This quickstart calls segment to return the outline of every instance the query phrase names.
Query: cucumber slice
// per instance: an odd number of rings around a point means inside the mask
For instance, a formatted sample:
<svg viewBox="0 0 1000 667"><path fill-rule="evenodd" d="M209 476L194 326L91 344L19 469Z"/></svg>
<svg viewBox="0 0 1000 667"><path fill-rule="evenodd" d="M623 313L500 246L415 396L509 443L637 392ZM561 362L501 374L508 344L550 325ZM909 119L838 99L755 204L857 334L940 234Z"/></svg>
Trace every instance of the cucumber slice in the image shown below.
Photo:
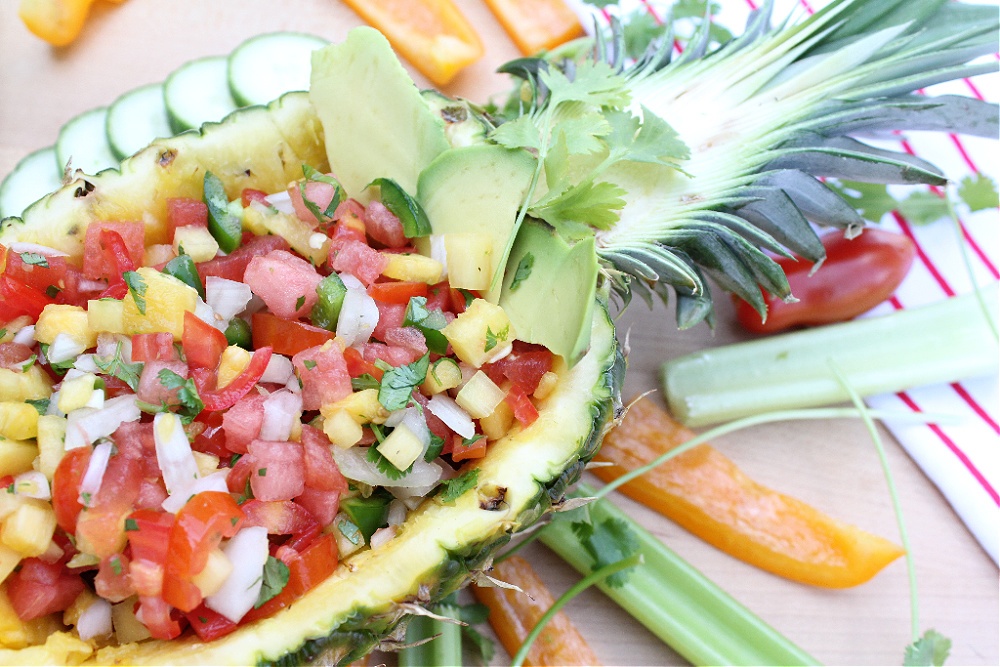
<svg viewBox="0 0 1000 667"><path fill-rule="evenodd" d="M245 41L232 52L228 60L228 82L232 96L240 106L266 104L288 92L309 90L312 52L327 45L328 41L318 36L292 32L279 32L257 36Z"/></svg>
<svg viewBox="0 0 1000 667"><path fill-rule="evenodd" d="M191 61L181 66L168 77L164 85L164 99L171 129L175 133L200 127L207 122L218 122L238 107L229 91L227 76L228 63L226 56L212 56Z"/></svg>
<svg viewBox="0 0 1000 667"><path fill-rule="evenodd" d="M54 147L47 147L31 153L22 159L0 184L0 219L15 216L20 216L27 207L45 195L61 187L62 175Z"/></svg>
<svg viewBox="0 0 1000 667"><path fill-rule="evenodd" d="M120 162L113 153L106 134L107 107L100 107L83 113L71 119L60 130L56 144L57 164L63 166L70 164L72 171L81 170L87 174L92 175L109 168L117 167Z"/></svg>
<svg viewBox="0 0 1000 667"><path fill-rule="evenodd" d="M140 87L121 95L108 109L106 128L108 140L113 152L119 160L125 159L146 146L155 139L173 136L164 100L164 84L156 83Z"/></svg>

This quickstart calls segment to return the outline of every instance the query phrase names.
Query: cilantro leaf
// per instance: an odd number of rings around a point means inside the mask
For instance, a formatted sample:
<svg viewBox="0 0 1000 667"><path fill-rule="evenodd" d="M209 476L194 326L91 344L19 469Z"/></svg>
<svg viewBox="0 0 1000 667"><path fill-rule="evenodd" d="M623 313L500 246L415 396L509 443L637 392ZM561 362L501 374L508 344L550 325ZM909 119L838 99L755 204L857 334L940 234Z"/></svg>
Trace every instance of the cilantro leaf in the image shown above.
<svg viewBox="0 0 1000 667"><path fill-rule="evenodd" d="M958 189L958 194L961 199L972 212L1000 206L1000 196L998 192L997 185L989 176L981 173L967 176L961 180Z"/></svg>
<svg viewBox="0 0 1000 667"><path fill-rule="evenodd" d="M566 102L579 102L600 107L623 107L628 104L630 97L626 80L618 75L612 67L603 61L586 61L577 65L572 80L557 68L550 68L539 73L540 78L550 91L550 107Z"/></svg>
<svg viewBox="0 0 1000 667"><path fill-rule="evenodd" d="M934 630L927 630L916 642L906 647L903 665L908 666L928 666L941 667L947 658L951 648L951 640Z"/></svg>
<svg viewBox="0 0 1000 667"><path fill-rule="evenodd" d="M580 223L585 223L602 230L609 229L619 218L618 211L625 206L624 196L627 192L616 184L609 182L599 182L589 179L552 197L547 197L531 208L532 215L540 218L557 228L563 236L573 238L580 233Z"/></svg>
<svg viewBox="0 0 1000 667"><path fill-rule="evenodd" d="M391 411L404 408L409 403L412 392L415 388L422 384L426 376L429 363L429 352L410 364L397 367L392 367L384 373L379 389L378 400L386 410Z"/></svg>
<svg viewBox="0 0 1000 667"><path fill-rule="evenodd" d="M444 439L432 432L430 435L430 443L427 450L424 454L424 460L429 463L433 461L441 455L445 443Z"/></svg>
<svg viewBox="0 0 1000 667"><path fill-rule="evenodd" d="M351 379L352 388L355 392L364 390L365 389L379 389L380 383L375 377L366 373Z"/></svg>
<svg viewBox="0 0 1000 667"><path fill-rule="evenodd" d="M923 225L932 223L949 216L948 203L944 198L930 191L917 191L911 193L898 203L898 209L901 215L914 225Z"/></svg>
<svg viewBox="0 0 1000 667"><path fill-rule="evenodd" d="M467 491L475 487L478 482L479 468L473 468L458 476L451 479L447 480L442 483L441 501L444 503L452 503Z"/></svg>
<svg viewBox="0 0 1000 667"><path fill-rule="evenodd" d="M31 405L35 408L39 415L44 415L47 413L50 402L50 399L46 398L40 399L27 399L25 402Z"/></svg>
<svg viewBox="0 0 1000 667"><path fill-rule="evenodd" d="M500 145L510 149L522 148L539 150L543 143L539 127L530 115L524 115L502 124L492 131L490 138Z"/></svg>
<svg viewBox="0 0 1000 667"><path fill-rule="evenodd" d="M630 58L637 59L641 57L653 41L664 34L664 27L658 23L651 12L640 10L632 13L624 23L622 28L625 48L626 52ZM677 16L677 5L675 4L673 9L675 18Z"/></svg>
<svg viewBox="0 0 1000 667"><path fill-rule="evenodd" d="M494 333L489 326L487 328L484 352L488 352L492 350L497 346L499 342L505 342L509 336L510 326L508 325L498 332Z"/></svg>
<svg viewBox="0 0 1000 667"><path fill-rule="evenodd" d="M427 297L411 297L407 305L402 326L407 327L414 327L423 333L429 351L434 353L443 355L447 353L448 341L440 330L447 326L447 321L442 311L427 309Z"/></svg>
<svg viewBox="0 0 1000 667"><path fill-rule="evenodd" d="M142 362L125 363L122 352L123 348L123 342L119 341L116 347L115 354L110 358L94 357L95 364L104 374L109 375L125 382L133 391L137 391L141 374L144 366Z"/></svg>
<svg viewBox="0 0 1000 667"><path fill-rule="evenodd" d="M412 469L412 464L405 470L401 470L379 452L375 446L368 447L366 458L369 462L375 464L377 470L390 479L397 480L407 475Z"/></svg>
<svg viewBox="0 0 1000 667"><path fill-rule="evenodd" d="M185 378L165 367L158 374L158 378L162 386L167 389L178 389L177 396L181 409L177 412L185 422L189 422L204 410L204 404L200 398L192 378Z"/></svg>
<svg viewBox="0 0 1000 667"><path fill-rule="evenodd" d="M845 180L838 181L830 178L826 183L859 212L864 219L878 223L886 214L896 210L899 202L889 193L886 184L874 184Z"/></svg>
<svg viewBox="0 0 1000 667"><path fill-rule="evenodd" d="M533 254L529 252L522 257L517 266L511 283L509 289L512 292L517 290L521 283L529 277L532 271L535 259Z"/></svg>
<svg viewBox="0 0 1000 667"><path fill-rule="evenodd" d="M595 525L589 522L575 522L571 524L572 529L594 562L592 569L596 570L629 557L639 549L638 539L625 521L612 518ZM609 586L618 587L625 584L629 572L625 570L611 575L606 580Z"/></svg>
<svg viewBox="0 0 1000 667"><path fill-rule="evenodd" d="M269 555L265 563L262 575L263 581L258 598L254 606L255 610L271 599L278 595L284 589L288 582L290 577L290 571L287 565L279 559Z"/></svg>
<svg viewBox="0 0 1000 667"><path fill-rule="evenodd" d="M140 314L145 315L146 311L146 304L145 297L147 286L141 275L135 271L128 271L123 273L124 280Z"/></svg>
<svg viewBox="0 0 1000 667"><path fill-rule="evenodd" d="M310 166L304 164L302 168L305 178L298 186L305 206L318 222L326 222L332 219L337 207L346 199L346 195L339 181L331 176L322 173ZM334 194L331 200L324 210L320 210L319 206L307 196L307 182L321 182L334 186Z"/></svg>
<svg viewBox="0 0 1000 667"><path fill-rule="evenodd" d="M37 266L44 268L49 268L49 264L46 257L38 253L30 252L23 252L18 254L24 265Z"/></svg>

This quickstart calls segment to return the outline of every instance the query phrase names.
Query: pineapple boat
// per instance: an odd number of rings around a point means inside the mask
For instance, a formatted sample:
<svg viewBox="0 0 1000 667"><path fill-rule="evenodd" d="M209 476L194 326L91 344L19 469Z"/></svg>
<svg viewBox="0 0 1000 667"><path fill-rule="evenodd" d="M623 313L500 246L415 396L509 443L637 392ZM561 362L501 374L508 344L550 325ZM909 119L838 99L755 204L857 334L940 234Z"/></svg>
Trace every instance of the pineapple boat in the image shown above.
<svg viewBox="0 0 1000 667"><path fill-rule="evenodd" d="M18 619L2 663L246 664L352 660L394 633L409 614L463 586L515 535L542 518L580 474L617 409L624 360L608 312L611 297L674 297L680 327L712 318L706 276L764 310L760 290L789 297L783 273L764 251L823 259L811 222L856 231L862 219L817 178L831 176L883 183L944 183L943 174L925 161L868 147L850 134L912 128L996 136L997 108L966 98L916 96L922 86L996 69L967 62L996 50L996 10L934 0L872 3L840 0L802 22L770 27L769 5L754 15L742 37L709 51L707 29L677 58L669 34L626 68L619 36L561 60L518 60L507 68L523 80L506 114L488 115L471 104L417 91L378 32L362 28L315 55L311 90L233 114L223 122L158 142L96 177L78 173L65 186L1 225L4 336L0 391L5 406L7 494L2 494L1 611Z"/></svg>

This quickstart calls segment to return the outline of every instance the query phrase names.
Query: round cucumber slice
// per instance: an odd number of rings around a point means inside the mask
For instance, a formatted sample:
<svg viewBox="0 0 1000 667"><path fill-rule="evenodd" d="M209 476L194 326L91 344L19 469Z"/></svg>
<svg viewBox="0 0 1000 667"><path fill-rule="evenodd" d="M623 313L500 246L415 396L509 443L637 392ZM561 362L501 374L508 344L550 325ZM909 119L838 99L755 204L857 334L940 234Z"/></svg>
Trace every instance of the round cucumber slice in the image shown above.
<svg viewBox="0 0 1000 667"><path fill-rule="evenodd" d="M91 176L109 168L118 167L119 161L113 153L106 134L107 107L100 107L83 113L73 118L61 128L56 144L57 164L65 166L69 164L72 170L80 170Z"/></svg>
<svg viewBox="0 0 1000 667"><path fill-rule="evenodd" d="M45 195L59 188L61 184L61 172L54 147L47 147L31 153L22 159L0 184L0 219L15 216L21 216L26 208Z"/></svg>
<svg viewBox="0 0 1000 667"><path fill-rule="evenodd" d="M181 66L168 77L164 85L164 99L171 129L175 133L201 127L204 123L220 121L238 107L229 91L227 80L227 58L223 56L212 56L191 61Z"/></svg>
<svg viewBox="0 0 1000 667"><path fill-rule="evenodd" d="M254 37L244 42L231 53L228 60L228 80L231 93L238 104L244 106L267 103L288 92L309 89L312 52L327 45L327 40L317 36L302 33L279 32Z"/></svg>
<svg viewBox="0 0 1000 667"><path fill-rule="evenodd" d="M110 146L118 159L123 159L143 148L155 139L173 136L164 99L164 84L155 83L132 90L122 95L109 107L106 125L106 132Z"/></svg>

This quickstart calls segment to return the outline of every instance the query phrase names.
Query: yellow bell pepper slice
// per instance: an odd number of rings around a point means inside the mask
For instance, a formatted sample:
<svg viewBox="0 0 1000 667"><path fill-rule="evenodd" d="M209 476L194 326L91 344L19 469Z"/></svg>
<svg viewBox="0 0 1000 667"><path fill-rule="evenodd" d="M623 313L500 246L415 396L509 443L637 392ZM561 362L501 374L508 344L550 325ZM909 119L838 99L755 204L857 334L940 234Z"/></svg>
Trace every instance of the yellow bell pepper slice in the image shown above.
<svg viewBox="0 0 1000 667"><path fill-rule="evenodd" d="M583 36L585 32L577 16L563 0L485 0L488 6L522 53L527 56L551 49L570 40Z"/></svg>
<svg viewBox="0 0 1000 667"><path fill-rule="evenodd" d="M344 0L346 4L371 25L383 33L396 50L437 86L442 86L450 82L461 69L479 59L484 53L482 42L472 26L450 0Z"/></svg>
<svg viewBox="0 0 1000 667"><path fill-rule="evenodd" d="M709 445L699 445L619 488L624 494L667 517L713 546L754 566L792 580L821 587L844 588L864 583L905 552L888 540L839 521L805 503L764 486L749 478L729 459ZM630 407L621 425L608 434L595 460L613 465L593 468L594 475L608 482L696 436L652 402L643 398Z"/></svg>

